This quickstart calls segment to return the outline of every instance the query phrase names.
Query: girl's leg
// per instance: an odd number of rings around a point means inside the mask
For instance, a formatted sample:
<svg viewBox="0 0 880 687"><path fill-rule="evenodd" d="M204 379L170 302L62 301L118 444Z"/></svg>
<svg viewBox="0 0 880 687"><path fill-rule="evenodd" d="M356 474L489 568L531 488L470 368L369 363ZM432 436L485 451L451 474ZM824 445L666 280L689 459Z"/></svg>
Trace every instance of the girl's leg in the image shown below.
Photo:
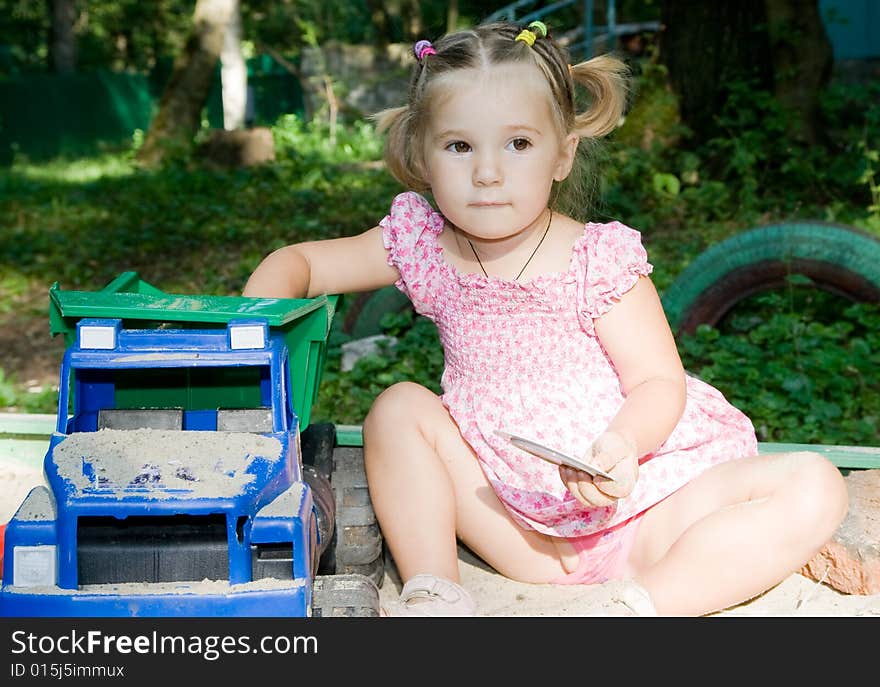
<svg viewBox="0 0 880 687"><path fill-rule="evenodd" d="M378 397L364 423L365 463L371 498L382 532L403 580L407 580L420 573L429 573L458 583L459 577L456 535L475 553L505 576L522 581L542 582L565 574L556 545L550 537L520 528L510 518L487 481L470 446L463 439L456 424L435 394L416 384L404 382L390 387Z"/></svg>
<svg viewBox="0 0 880 687"><path fill-rule="evenodd" d="M846 513L848 501L846 485L836 467L820 455L809 452L759 456L717 464L644 514L629 560L631 572L649 592L660 615L701 615L741 603L767 590L803 565L831 538Z"/></svg>

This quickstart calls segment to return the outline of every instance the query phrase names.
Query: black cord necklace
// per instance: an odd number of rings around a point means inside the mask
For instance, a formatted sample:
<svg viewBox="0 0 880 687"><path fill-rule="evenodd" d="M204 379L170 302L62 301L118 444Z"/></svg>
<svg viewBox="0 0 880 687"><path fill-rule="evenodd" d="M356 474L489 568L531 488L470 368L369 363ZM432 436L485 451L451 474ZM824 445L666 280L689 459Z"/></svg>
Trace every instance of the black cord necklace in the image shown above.
<svg viewBox="0 0 880 687"><path fill-rule="evenodd" d="M547 226L540 240L523 266L513 281L517 281L541 246L549 231L552 221L552 217L553 213L551 208ZM485 269L475 248L470 239L466 239L484 275L488 278L489 276Z"/></svg>

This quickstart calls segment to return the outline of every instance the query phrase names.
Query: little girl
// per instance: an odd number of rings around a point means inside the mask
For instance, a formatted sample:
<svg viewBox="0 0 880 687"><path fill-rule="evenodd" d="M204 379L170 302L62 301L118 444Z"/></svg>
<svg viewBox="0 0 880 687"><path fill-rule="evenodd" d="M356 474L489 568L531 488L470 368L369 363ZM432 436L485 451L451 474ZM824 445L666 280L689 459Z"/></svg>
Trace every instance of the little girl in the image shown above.
<svg viewBox="0 0 880 687"><path fill-rule="evenodd" d="M445 355L441 397L414 383L396 384L379 395L363 424L366 467L372 501L386 541L404 583L399 602L383 611L388 615L474 615L477 609L469 593L459 585L457 538L504 576L525 582L590 585L592 612L616 615L699 615L719 610L760 594L806 563L833 534L848 508L845 484L833 464L813 453L758 456L753 425L714 388L684 373L637 231L617 222L584 224L559 211L573 206L584 176L572 171L587 143L611 131L620 122L625 96L623 63L604 55L572 66L540 21L525 28L498 22L447 35L434 44L419 40L407 105L379 114L379 129L387 130L386 163L397 179L412 191L398 195L379 225L357 236L287 246L267 256L247 281L245 296L300 297L375 289L393 283L409 296L416 310L437 323ZM519 434L600 467L614 479L551 464L513 445L502 433ZM589 96L589 107L579 110L580 95ZM433 205L417 192L431 192Z"/></svg>

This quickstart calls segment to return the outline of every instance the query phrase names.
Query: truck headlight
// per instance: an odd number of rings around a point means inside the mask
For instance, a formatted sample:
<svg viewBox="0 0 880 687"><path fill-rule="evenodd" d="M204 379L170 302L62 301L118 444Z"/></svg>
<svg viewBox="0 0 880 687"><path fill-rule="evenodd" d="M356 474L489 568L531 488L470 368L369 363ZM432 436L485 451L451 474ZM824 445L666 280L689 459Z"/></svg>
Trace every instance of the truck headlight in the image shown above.
<svg viewBox="0 0 880 687"><path fill-rule="evenodd" d="M268 323L265 321L246 321L242 320L229 322L228 326L229 342L230 348L234 350L243 349L261 349L265 348L268 341Z"/></svg>
<svg viewBox="0 0 880 687"><path fill-rule="evenodd" d="M12 582L13 586L28 587L56 586L56 545L37 545L35 546L13 546L13 568L14 574Z"/></svg>
<svg viewBox="0 0 880 687"><path fill-rule="evenodd" d="M116 348L118 339L118 334L121 327L121 319L104 319L84 318L77 323L78 341L80 349L91 349L112 350Z"/></svg>

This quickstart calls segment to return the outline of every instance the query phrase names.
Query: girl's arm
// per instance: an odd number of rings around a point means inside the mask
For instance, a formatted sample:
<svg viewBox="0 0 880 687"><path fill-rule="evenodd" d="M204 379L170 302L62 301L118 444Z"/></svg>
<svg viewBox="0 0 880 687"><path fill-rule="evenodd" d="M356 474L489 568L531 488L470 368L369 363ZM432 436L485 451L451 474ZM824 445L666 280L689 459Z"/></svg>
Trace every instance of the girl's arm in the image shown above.
<svg viewBox="0 0 880 687"><path fill-rule="evenodd" d="M652 283L647 277L640 277L635 285L606 313L595 321L596 333L618 374L625 400L603 434L594 441L586 460L610 472L616 481L610 482L600 477L594 479L585 473L565 467L560 468L560 476L572 495L588 507L606 506L631 492L638 478L638 458L657 449L670 435L683 413L686 397L685 373L660 300Z"/></svg>
<svg viewBox="0 0 880 687"><path fill-rule="evenodd" d="M607 428L634 443L637 455L641 456L656 450L670 435L683 413L686 395L685 373L659 297L649 277L640 277L632 289L625 294L617 304L595 322L596 333L619 376L625 401Z"/></svg>
<svg viewBox="0 0 880 687"><path fill-rule="evenodd" d="M311 297L322 294L347 293L370 290L393 284L400 277L397 269L387 263L387 254L382 237L382 228L378 226L356 236L294 244L278 249L264 258L248 279L242 295L253 297L294 298Z"/></svg>

